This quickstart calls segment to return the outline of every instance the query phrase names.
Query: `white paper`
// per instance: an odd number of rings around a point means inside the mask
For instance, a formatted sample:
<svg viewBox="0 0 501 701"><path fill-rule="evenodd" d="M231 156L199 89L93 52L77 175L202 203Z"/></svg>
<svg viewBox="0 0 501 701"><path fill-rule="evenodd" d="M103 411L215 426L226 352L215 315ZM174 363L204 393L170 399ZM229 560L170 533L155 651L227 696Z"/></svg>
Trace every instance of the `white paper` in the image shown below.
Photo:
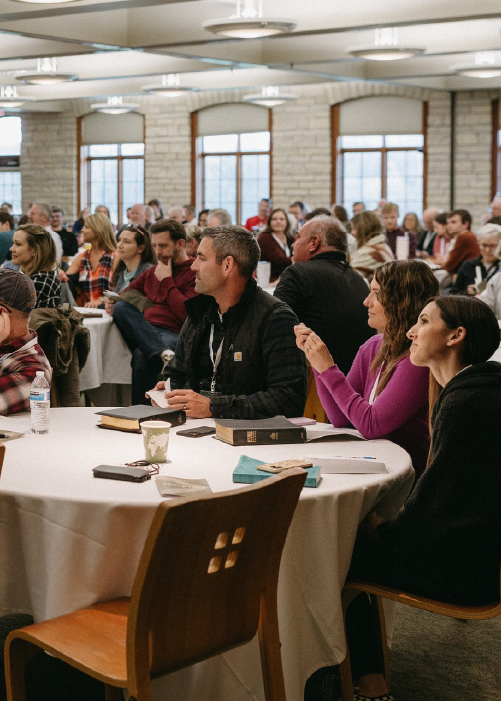
<svg viewBox="0 0 501 701"><path fill-rule="evenodd" d="M361 456L345 457L341 456L335 457L317 457L304 459L312 461L315 466L319 465L321 468L321 474L372 474L387 473L385 463L368 456Z"/></svg>
<svg viewBox="0 0 501 701"><path fill-rule="evenodd" d="M362 440L366 440L357 430L346 428L333 428L328 429L317 427L319 428L312 428L306 428L307 442L318 440L327 440L331 438L342 437L347 437Z"/></svg>
<svg viewBox="0 0 501 701"><path fill-rule="evenodd" d="M166 408L169 406L167 401L166 394L171 391L170 382L170 377L165 382L165 390L151 390L145 393L153 402L161 408Z"/></svg>

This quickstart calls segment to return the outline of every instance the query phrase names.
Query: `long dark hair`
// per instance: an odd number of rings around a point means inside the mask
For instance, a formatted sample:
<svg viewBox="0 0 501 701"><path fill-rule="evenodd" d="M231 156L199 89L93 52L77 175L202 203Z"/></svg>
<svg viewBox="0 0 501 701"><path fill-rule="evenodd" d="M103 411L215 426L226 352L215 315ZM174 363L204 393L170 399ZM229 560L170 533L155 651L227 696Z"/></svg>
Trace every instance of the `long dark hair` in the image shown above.
<svg viewBox="0 0 501 701"><path fill-rule="evenodd" d="M149 232L142 227L128 226L123 229L120 233L127 231L134 233L135 240L138 246L144 245L144 249L141 254L141 263L149 263L156 264L157 261L151 243L151 238ZM120 259L114 272L112 280L113 287L115 287L119 278L127 269L125 262L121 259Z"/></svg>
<svg viewBox="0 0 501 701"><path fill-rule="evenodd" d="M383 341L371 365L371 370L374 374L378 368L384 365L377 389L378 396L389 381L397 363L409 353L411 341L407 336L408 329L415 324L419 314L429 299L437 295L439 290L439 283L428 265L421 261L410 261L393 261L385 264L376 269L374 279L380 286L379 301L383 307L387 319L383 335Z"/></svg>
<svg viewBox="0 0 501 701"><path fill-rule="evenodd" d="M438 296L432 300L436 305L442 319L448 328L452 330L462 326L466 331L465 338L460 348L460 359L463 366L473 365L489 360L499 346L500 334L498 322L494 313L487 304L475 297L462 295ZM432 375L430 381L430 417L439 394L442 388Z"/></svg>

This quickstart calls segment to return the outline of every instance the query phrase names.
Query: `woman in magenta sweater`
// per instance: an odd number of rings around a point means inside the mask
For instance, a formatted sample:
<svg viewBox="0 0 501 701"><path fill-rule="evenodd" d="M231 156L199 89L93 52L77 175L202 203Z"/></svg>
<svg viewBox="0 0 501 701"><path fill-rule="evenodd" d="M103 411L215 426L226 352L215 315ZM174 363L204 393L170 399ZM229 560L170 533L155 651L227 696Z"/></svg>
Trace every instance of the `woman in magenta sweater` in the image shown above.
<svg viewBox="0 0 501 701"><path fill-rule="evenodd" d="M361 347L347 376L340 371L325 345L317 335L302 324L295 328L297 344L304 352L314 371L318 395L330 421L336 427L352 425L367 439L386 438L401 446L410 453L417 478L425 469L429 449L428 404L429 372L427 368L413 366L409 359L410 342L405 332L414 324L427 300L438 294L438 282L428 266L420 261L395 261L383 265L376 270L369 294L364 303L368 310L368 325L380 332Z"/></svg>

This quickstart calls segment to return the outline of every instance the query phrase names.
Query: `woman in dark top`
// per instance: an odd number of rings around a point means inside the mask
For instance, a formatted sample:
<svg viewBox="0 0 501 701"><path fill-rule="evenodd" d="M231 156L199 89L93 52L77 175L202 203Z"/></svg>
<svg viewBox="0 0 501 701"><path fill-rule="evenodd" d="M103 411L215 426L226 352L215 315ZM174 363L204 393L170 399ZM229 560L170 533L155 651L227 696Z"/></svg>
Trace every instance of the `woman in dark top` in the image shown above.
<svg viewBox="0 0 501 701"><path fill-rule="evenodd" d="M12 256L12 264L19 266L20 270L31 278L35 287L37 297L35 308L55 308L61 305L61 285L56 268L56 248L51 235L43 227L33 224L27 224L18 227L13 236L13 244L10 249Z"/></svg>
<svg viewBox="0 0 501 701"><path fill-rule="evenodd" d="M291 234L291 226L285 210L278 208L272 211L269 217L267 225L264 231L258 236L257 240L261 250L261 260L271 262L271 272L270 281L272 282L278 279L285 268L292 264L292 246L293 240Z"/></svg>
<svg viewBox="0 0 501 701"><path fill-rule="evenodd" d="M482 256L467 260L461 265L455 282L451 291L458 293L478 294L484 290L489 280L498 273L500 268L499 249L499 245L501 237L501 227L494 224L486 224L478 233L479 245Z"/></svg>
<svg viewBox="0 0 501 701"><path fill-rule="evenodd" d="M490 308L478 299L464 296L438 297L426 305L408 335L411 340L410 359L414 365L430 368L437 398L432 411L432 442L427 470L417 483L403 510L392 520L383 523L374 511L362 525L356 542L348 579L367 580L445 602L478 605L499 601L500 589L501 529L501 472L499 468L501 399L501 364L488 360L499 346L499 330L497 321ZM366 595L358 596L348 610L347 626L353 673L358 679L361 697L377 698L388 693L379 665L372 653L375 648L375 633L367 611L368 601Z"/></svg>

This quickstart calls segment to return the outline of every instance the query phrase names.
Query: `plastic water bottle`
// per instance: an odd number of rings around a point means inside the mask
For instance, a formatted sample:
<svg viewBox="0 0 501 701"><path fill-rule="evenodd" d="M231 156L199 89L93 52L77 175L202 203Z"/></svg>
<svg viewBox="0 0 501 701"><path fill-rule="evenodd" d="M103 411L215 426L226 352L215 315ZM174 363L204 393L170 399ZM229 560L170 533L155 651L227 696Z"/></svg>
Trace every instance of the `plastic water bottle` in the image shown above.
<svg viewBox="0 0 501 701"><path fill-rule="evenodd" d="M50 390L50 388L43 371L37 371L36 376L30 388L30 407L31 411L30 428L32 433L43 434L48 433L49 429Z"/></svg>

